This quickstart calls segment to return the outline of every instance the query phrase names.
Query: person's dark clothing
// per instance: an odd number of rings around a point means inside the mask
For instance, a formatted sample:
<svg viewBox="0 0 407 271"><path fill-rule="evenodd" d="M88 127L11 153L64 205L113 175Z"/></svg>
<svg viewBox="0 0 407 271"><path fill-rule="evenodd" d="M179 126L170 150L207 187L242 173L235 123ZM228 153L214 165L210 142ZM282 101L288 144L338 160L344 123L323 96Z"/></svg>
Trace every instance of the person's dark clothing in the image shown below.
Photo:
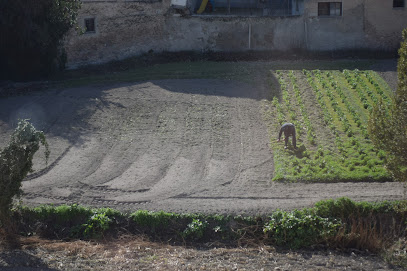
<svg viewBox="0 0 407 271"><path fill-rule="evenodd" d="M284 131L285 141L285 146L287 146L288 142L289 135L290 136L292 136L292 143L295 149L296 147L296 133L294 124L290 123L286 123L284 124L283 124L280 130L278 139L280 140L282 134Z"/></svg>

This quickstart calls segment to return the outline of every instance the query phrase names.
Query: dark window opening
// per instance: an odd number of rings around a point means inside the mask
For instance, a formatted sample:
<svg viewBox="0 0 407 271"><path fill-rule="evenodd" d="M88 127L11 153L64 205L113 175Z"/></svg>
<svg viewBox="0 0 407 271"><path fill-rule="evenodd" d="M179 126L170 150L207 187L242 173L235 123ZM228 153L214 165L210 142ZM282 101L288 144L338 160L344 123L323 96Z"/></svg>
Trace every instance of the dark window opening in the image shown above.
<svg viewBox="0 0 407 271"><path fill-rule="evenodd" d="M393 0L393 6L394 8L398 8L401 7L401 8L405 7L405 0Z"/></svg>
<svg viewBox="0 0 407 271"><path fill-rule="evenodd" d="M88 18L86 19L85 20L85 32L87 33L91 32L95 32L95 18Z"/></svg>
<svg viewBox="0 0 407 271"><path fill-rule="evenodd" d="M318 16L342 16L342 2L319 2L318 5Z"/></svg>

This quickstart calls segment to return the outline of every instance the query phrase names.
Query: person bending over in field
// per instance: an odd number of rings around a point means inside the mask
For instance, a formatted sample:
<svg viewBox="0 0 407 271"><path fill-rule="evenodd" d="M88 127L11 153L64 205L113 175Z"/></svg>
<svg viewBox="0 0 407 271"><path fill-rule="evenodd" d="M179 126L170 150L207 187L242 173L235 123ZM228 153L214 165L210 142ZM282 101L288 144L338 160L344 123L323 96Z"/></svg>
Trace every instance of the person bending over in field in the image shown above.
<svg viewBox="0 0 407 271"><path fill-rule="evenodd" d="M287 148L288 140L289 137L292 136L292 143L295 149L296 149L296 132L294 124L290 123L286 123L284 124L283 124L280 130L278 140L276 141L280 142L280 139L283 132L284 132L285 140L285 148Z"/></svg>

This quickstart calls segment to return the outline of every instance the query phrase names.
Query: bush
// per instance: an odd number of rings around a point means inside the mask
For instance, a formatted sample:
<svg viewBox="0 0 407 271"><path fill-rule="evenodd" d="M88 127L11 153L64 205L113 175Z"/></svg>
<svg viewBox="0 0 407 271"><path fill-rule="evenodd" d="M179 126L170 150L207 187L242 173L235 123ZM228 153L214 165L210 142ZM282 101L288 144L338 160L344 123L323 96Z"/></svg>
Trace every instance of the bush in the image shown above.
<svg viewBox="0 0 407 271"><path fill-rule="evenodd" d="M200 219L196 219L194 218L192 222L187 225L187 228L183 231L182 236L185 238L190 238L198 240L202 238L204 235L205 231L208 226L208 222L206 221L201 221Z"/></svg>
<svg viewBox="0 0 407 271"><path fill-rule="evenodd" d="M341 198L337 200L330 200L320 201L315 204L316 212L319 216L326 217L330 217L343 219L348 217L355 213L356 211L356 203L348 198Z"/></svg>
<svg viewBox="0 0 407 271"><path fill-rule="evenodd" d="M21 194L21 183L23 180L32 169L32 160L34 155L37 151L42 143L45 147L45 156L48 160L49 152L48 145L46 141L44 133L35 129L33 125L26 120L20 120L17 127L11 137L10 143L2 150L0 150L0 222L4 222L7 218L12 204L13 197Z"/></svg>
<svg viewBox="0 0 407 271"><path fill-rule="evenodd" d="M144 210L138 210L130 215L130 219L135 222L137 226L148 228L152 232L158 231L162 231L167 228L177 220L181 218L181 216L173 213L169 213L161 211L159 212L155 212Z"/></svg>
<svg viewBox="0 0 407 271"><path fill-rule="evenodd" d="M347 248L367 249L372 252L379 252L386 248L396 236L404 236L406 231L407 205L407 201L397 201L391 202L387 201L374 203L366 202L355 202L347 198L341 198L336 200L328 200L317 202L314 208L317 215L330 218L339 219L342 224L338 232L327 240L330 246L336 247Z"/></svg>
<svg viewBox="0 0 407 271"><path fill-rule="evenodd" d="M379 100L378 104L374 106L369 121L369 133L371 134L373 143L380 149L384 150L386 153L386 159L387 167L397 181L407 181L407 28L403 32L403 41L399 50L400 57L398 61L398 85L392 105L388 106L383 100Z"/></svg>
<svg viewBox="0 0 407 271"><path fill-rule="evenodd" d="M335 234L339 228L341 224L334 219L324 218L315 214L313 210L303 209L305 210L296 210L292 212L277 211L273 213L268 223L264 227L264 232L278 245L285 245L291 248L299 248L308 246L319 242Z"/></svg>
<svg viewBox="0 0 407 271"><path fill-rule="evenodd" d="M353 201L348 198L341 198L334 200L325 200L317 202L315 205L316 214L323 217L328 217L340 219L345 222L347 220L355 218L362 218L377 214L396 213L400 215L407 212L407 207L406 202L400 202L396 201L392 202L388 201L378 202L380 203L361 202L357 202Z"/></svg>
<svg viewBox="0 0 407 271"><path fill-rule="evenodd" d="M48 205L43 205L33 208L18 206L14 211L17 216L19 215L22 220L21 224L25 225L20 230L29 234L33 232L41 233L41 235L52 238L74 238L97 239L103 236L105 232L110 229L112 224L117 224L124 218L123 214L116 210L109 208L104 208L94 209L76 204L70 205L62 205L58 206Z"/></svg>
<svg viewBox="0 0 407 271"><path fill-rule="evenodd" d="M75 204L70 205L61 205L56 207L52 205L44 205L37 207L33 208L33 212L32 216L36 219L45 221L49 224L54 225L75 225L75 224L85 220L92 215L93 212L89 209L85 207Z"/></svg>
<svg viewBox="0 0 407 271"><path fill-rule="evenodd" d="M88 219L87 223L86 223L82 225L83 229L83 234L85 238L100 238L100 236L102 236L105 231L109 229L109 225L112 223L112 219L111 219L104 213L95 213Z"/></svg>

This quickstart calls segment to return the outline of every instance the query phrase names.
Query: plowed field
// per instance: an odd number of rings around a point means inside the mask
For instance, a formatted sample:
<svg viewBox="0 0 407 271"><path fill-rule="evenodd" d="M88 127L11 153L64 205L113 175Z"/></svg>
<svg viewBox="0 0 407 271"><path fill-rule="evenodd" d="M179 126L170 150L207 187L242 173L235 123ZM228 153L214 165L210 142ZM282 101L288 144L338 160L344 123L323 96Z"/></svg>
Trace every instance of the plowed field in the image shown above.
<svg viewBox="0 0 407 271"><path fill-rule="evenodd" d="M396 183L333 183L329 184L275 183L271 181L274 174L273 151L270 145L270 136L262 114L262 101L272 99L272 93L261 73L251 82L243 82L237 79L181 79L145 80L140 82L99 84L72 88L57 88L29 93L24 95L0 98L0 148L6 144L18 118L29 118L37 128L45 131L51 150L51 156L47 166L40 150L34 160L35 170L23 183L23 203L30 205L46 203L63 204L79 203L84 205L102 207L107 206L122 210L148 209L180 212L227 213L265 213L277 209L289 209L307 207L320 200L345 196L355 200L379 201L403 199L403 185ZM264 68L264 74L270 72Z"/></svg>

